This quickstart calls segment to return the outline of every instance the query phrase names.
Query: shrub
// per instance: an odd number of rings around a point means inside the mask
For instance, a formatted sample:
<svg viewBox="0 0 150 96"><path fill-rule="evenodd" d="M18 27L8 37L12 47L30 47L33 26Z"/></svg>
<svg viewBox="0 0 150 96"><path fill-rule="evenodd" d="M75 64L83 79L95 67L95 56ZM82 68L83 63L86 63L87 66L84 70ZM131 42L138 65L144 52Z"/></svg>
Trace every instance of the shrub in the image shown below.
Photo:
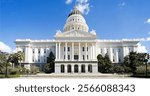
<svg viewBox="0 0 150 96"><path fill-rule="evenodd" d="M146 71L146 66L144 65L137 67L136 73L145 73ZM148 73L150 73L150 66L148 66L147 69L148 69Z"/></svg>
<svg viewBox="0 0 150 96"><path fill-rule="evenodd" d="M113 66L112 70L113 68L112 72L113 70L113 73L121 73L121 74L125 72L125 70L123 66L121 65L116 64Z"/></svg>
<svg viewBox="0 0 150 96"><path fill-rule="evenodd" d="M39 67L35 66L31 66L30 70L28 71L32 74L36 74L40 72L40 71Z"/></svg>
<svg viewBox="0 0 150 96"><path fill-rule="evenodd" d="M50 64L45 64L44 67L44 72L47 73L51 73L52 72L52 68L51 68Z"/></svg>
<svg viewBox="0 0 150 96"><path fill-rule="evenodd" d="M10 75L14 75L19 73L19 70L16 68L9 68L9 71Z"/></svg>

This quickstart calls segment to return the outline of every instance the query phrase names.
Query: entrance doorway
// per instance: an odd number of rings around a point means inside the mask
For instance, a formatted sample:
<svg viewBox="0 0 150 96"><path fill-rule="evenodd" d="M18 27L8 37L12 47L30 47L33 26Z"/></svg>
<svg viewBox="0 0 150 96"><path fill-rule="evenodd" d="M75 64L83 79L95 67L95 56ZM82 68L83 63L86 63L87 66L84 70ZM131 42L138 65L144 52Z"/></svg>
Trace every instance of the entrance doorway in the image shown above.
<svg viewBox="0 0 150 96"><path fill-rule="evenodd" d="M78 65L74 65L74 72L77 73L78 73Z"/></svg>
<svg viewBox="0 0 150 96"><path fill-rule="evenodd" d="M81 65L81 72L84 73L85 73L85 65Z"/></svg>
<svg viewBox="0 0 150 96"><path fill-rule="evenodd" d="M92 65L88 65L88 72L92 73Z"/></svg>
<svg viewBox="0 0 150 96"><path fill-rule="evenodd" d="M67 67L68 73L71 73L71 65L68 65Z"/></svg>
<svg viewBox="0 0 150 96"><path fill-rule="evenodd" d="M61 73L64 73L65 71L65 66L63 65L61 65Z"/></svg>

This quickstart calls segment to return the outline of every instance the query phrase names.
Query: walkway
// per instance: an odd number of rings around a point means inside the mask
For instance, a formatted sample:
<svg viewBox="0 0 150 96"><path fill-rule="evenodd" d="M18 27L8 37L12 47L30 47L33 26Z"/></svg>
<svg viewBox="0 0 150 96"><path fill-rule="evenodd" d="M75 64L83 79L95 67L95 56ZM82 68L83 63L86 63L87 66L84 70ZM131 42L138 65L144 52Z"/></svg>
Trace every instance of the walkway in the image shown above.
<svg viewBox="0 0 150 96"><path fill-rule="evenodd" d="M79 79L77 78L82 79L82 78L89 79L99 79L101 78L108 79L106 78L110 79L114 79L112 78L117 79L127 78L131 78L133 77L128 77L128 75L124 75L110 74L103 74L99 73L93 74L94 73L84 74L83 73L81 74L75 73L77 74L73 73L75 74L70 73L69 75L69 73L65 74L66 73L62 74L53 74L55 73L51 74L47 74L42 73L35 75L24 75L21 77L19 78L40 78L38 79L43 78L59 78L57 79L62 78L64 79L65 77L66 79L69 78L77 79L75 78Z"/></svg>

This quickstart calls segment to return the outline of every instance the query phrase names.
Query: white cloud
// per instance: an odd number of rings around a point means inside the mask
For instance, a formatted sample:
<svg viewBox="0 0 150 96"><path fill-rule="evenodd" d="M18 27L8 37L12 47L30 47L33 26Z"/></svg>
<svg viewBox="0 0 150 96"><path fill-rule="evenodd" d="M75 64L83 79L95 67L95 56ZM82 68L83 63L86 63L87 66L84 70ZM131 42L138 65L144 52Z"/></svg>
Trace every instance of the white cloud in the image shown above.
<svg viewBox="0 0 150 96"><path fill-rule="evenodd" d="M127 4L125 2L121 2L117 5L120 7L123 7Z"/></svg>
<svg viewBox="0 0 150 96"><path fill-rule="evenodd" d="M86 14L87 15L89 13L90 9L89 4L83 4L85 5L81 4L77 4L79 5L76 5L76 7L80 12L81 10L82 14Z"/></svg>
<svg viewBox="0 0 150 96"><path fill-rule="evenodd" d="M150 37L148 37L147 36L146 41L150 41Z"/></svg>
<svg viewBox="0 0 150 96"><path fill-rule="evenodd" d="M89 13L90 9L90 7L89 0L74 0L76 1L76 5L75 6L78 10L82 12L82 14L88 15L87 14ZM74 1L72 0L67 0L64 2L68 5L72 3Z"/></svg>
<svg viewBox="0 0 150 96"><path fill-rule="evenodd" d="M66 0L65 4L66 2L66 4L70 4L74 1L72 0Z"/></svg>
<svg viewBox="0 0 150 96"><path fill-rule="evenodd" d="M76 0L76 2L84 4L82 3L86 3L90 0Z"/></svg>
<svg viewBox="0 0 150 96"><path fill-rule="evenodd" d="M144 23L146 23L150 24L150 19L146 19L148 20Z"/></svg>
<svg viewBox="0 0 150 96"><path fill-rule="evenodd" d="M76 0L77 4L76 7L79 11L83 12L81 13L87 15L89 13L90 9L90 7L89 0Z"/></svg>
<svg viewBox="0 0 150 96"><path fill-rule="evenodd" d="M150 31L148 34L150 35Z"/></svg>
<svg viewBox="0 0 150 96"><path fill-rule="evenodd" d="M4 43L0 41L0 49L2 52L6 52L10 53L12 51L10 47Z"/></svg>
<svg viewBox="0 0 150 96"><path fill-rule="evenodd" d="M93 30L89 33L96 35L96 30L92 29Z"/></svg>
<svg viewBox="0 0 150 96"><path fill-rule="evenodd" d="M147 53L146 47L141 45L141 43L138 43L137 52L140 53Z"/></svg>

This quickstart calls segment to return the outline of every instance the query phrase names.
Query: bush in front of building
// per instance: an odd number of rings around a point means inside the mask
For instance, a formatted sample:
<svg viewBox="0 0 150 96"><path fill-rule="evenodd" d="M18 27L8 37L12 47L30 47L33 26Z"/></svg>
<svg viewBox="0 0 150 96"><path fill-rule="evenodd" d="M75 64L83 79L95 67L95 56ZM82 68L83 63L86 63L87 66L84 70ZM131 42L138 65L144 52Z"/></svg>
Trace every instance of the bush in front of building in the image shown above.
<svg viewBox="0 0 150 96"><path fill-rule="evenodd" d="M47 73L51 73L50 69L51 70L49 63L48 65L48 63L44 65L44 72Z"/></svg>
<svg viewBox="0 0 150 96"><path fill-rule="evenodd" d="M137 67L136 73L139 74L144 74L146 71L146 66L144 65ZM148 65L147 70L150 75L150 65Z"/></svg>
<svg viewBox="0 0 150 96"><path fill-rule="evenodd" d="M29 69L30 74L35 74L40 73L40 68L37 66L31 66L30 71Z"/></svg>
<svg viewBox="0 0 150 96"><path fill-rule="evenodd" d="M116 73L121 74L125 73L125 69L124 66L123 66L120 64L114 64L112 68L112 73Z"/></svg>

